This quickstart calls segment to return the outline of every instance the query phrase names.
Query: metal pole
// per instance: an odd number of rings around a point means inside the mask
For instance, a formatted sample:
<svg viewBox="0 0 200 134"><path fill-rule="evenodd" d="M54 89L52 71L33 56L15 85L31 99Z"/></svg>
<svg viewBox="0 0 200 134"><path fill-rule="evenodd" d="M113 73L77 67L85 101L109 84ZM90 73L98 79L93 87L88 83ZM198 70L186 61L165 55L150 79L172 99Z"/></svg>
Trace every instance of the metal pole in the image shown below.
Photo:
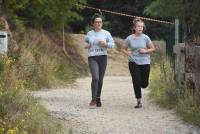
<svg viewBox="0 0 200 134"><path fill-rule="evenodd" d="M178 45L179 41L179 20L177 19L175 19L175 45Z"/></svg>

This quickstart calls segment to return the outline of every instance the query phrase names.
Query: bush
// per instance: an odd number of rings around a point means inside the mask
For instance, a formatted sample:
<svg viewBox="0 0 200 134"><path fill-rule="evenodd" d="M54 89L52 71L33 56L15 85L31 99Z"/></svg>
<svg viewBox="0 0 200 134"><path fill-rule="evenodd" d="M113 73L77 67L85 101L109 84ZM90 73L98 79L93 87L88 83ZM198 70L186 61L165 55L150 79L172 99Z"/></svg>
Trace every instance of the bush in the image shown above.
<svg viewBox="0 0 200 134"><path fill-rule="evenodd" d="M58 134L62 133L62 128L60 124L51 118L51 117L43 107L38 104L36 100L29 96L25 90L21 89L11 89L4 92L3 93L1 88L0 99L0 133L17 134L42 134L46 133L51 134Z"/></svg>
<svg viewBox="0 0 200 134"><path fill-rule="evenodd" d="M16 72L14 68L13 69L15 61L11 58L6 56L1 56L0 59L0 134L6 133L9 134L33 134L37 133L38 134L42 134L46 133L51 134L62 133L61 125L51 118L50 117L48 113L43 107L38 104L36 100L31 97L26 89L26 85L27 81L26 80L18 79L16 77Z"/></svg>
<svg viewBox="0 0 200 134"><path fill-rule="evenodd" d="M188 88L186 88L184 94L185 95L181 98L179 98L179 101L176 108L177 112L182 116L184 120L188 122L192 122L194 124L200 127L200 107L199 98L193 94L192 94Z"/></svg>
<svg viewBox="0 0 200 134"><path fill-rule="evenodd" d="M176 84L173 79L173 74L172 69L169 62L166 62L165 65L157 64L155 63L153 67L152 68L150 79L151 82L150 87L151 89L150 96L154 97L155 101L162 105L163 106L170 108L174 107L177 104L178 100L178 90Z"/></svg>
<svg viewBox="0 0 200 134"><path fill-rule="evenodd" d="M58 41L55 41L41 31L40 32L33 30L26 30L26 32L14 33L13 36L16 40L19 49L14 49L12 43L10 46L8 56L0 56L0 134L6 133L9 134L49 134L59 134L63 132L62 125L60 124L54 119L49 114L43 106L39 105L37 100L33 99L28 93L28 89L34 90L38 90L42 88L47 88L55 86L65 85L73 81L79 75L83 72L84 67L82 66L80 62L76 62L76 65L69 63L73 58L77 60L74 61L78 61L82 58L78 54L73 57L67 57L63 54L62 50L62 46L59 45L61 41L58 37ZM77 52L76 48L72 46L68 46L73 52L72 56ZM81 67L78 71L77 65Z"/></svg>

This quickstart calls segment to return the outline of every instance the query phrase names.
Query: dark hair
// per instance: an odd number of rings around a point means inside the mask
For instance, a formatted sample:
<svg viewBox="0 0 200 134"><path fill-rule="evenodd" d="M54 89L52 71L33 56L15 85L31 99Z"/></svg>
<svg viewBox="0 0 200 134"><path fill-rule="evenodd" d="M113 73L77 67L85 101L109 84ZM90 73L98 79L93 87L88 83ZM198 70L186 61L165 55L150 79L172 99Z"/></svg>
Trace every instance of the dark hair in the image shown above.
<svg viewBox="0 0 200 134"><path fill-rule="evenodd" d="M147 30L146 29L146 27L144 21L139 17L135 17L137 18L133 19L132 23L133 21L133 25L132 32L135 33L135 29L136 25L138 22L142 22L144 25L143 29L144 27L143 31Z"/></svg>
<svg viewBox="0 0 200 134"><path fill-rule="evenodd" d="M92 17L91 22L93 24L96 18L102 18L102 17L99 13L95 13Z"/></svg>

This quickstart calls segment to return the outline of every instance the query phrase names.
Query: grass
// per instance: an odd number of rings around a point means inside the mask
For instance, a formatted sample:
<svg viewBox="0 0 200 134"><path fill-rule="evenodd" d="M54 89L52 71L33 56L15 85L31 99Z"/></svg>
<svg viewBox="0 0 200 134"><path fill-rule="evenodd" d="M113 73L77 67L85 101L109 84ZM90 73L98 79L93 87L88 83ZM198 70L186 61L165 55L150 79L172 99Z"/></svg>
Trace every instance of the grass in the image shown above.
<svg viewBox="0 0 200 134"><path fill-rule="evenodd" d="M70 83L74 81L76 77L80 76L86 72L87 72L87 68L82 61L81 57L75 45L69 44L71 45L66 45L67 53L71 55L67 58L65 54L64 55L61 38L59 41L59 34L56 34L52 37L51 33L49 35L41 31L39 32L35 30L26 30L26 35L25 33L20 36L17 34L15 35L21 46L18 50L8 54L15 59L15 65L18 73L17 76L21 79L27 79L27 88L33 90L37 90L42 88L46 88L57 87L60 85L65 85ZM66 42L71 43L69 36L66 40Z"/></svg>
<svg viewBox="0 0 200 134"><path fill-rule="evenodd" d="M165 68L164 69L166 71L162 71L163 69L163 66L159 64L154 64L151 70L150 81L150 88L152 89L150 93L150 96L154 98L154 100L160 104L162 106L164 106L168 108L171 108L175 106L178 100L178 90L176 84L173 80L173 76L171 66L170 68L169 63L167 63L167 67ZM166 74L168 75L163 75ZM163 73L164 72L166 73Z"/></svg>
<svg viewBox="0 0 200 134"><path fill-rule="evenodd" d="M73 49L73 53L68 57L65 56L62 50L62 41L56 33L53 37L42 31L38 31L30 29L27 30L15 33L13 31L13 36L15 40L11 39L9 45L9 52L7 56L0 55L0 134L62 134L63 132L62 124L50 115L46 109L38 103L38 101L28 94L28 90L39 90L43 88L59 87L61 85L63 86L72 82L79 76L83 73L87 73L86 68L83 64L83 62L77 62L82 59L79 54L74 55L74 53L77 53L76 48L70 45L68 52ZM76 65L73 65L71 61L76 60ZM66 42L70 40L69 37Z"/></svg>
<svg viewBox="0 0 200 134"><path fill-rule="evenodd" d="M29 95L27 91L26 86L27 81L22 79L18 79L16 69L14 68L15 62L12 58L4 56L1 56L0 59L0 114L0 134L33 134L37 133L38 134L46 134L44 133L53 134L61 134L62 132L62 125L57 121L51 117L44 107L39 104L38 103L33 97Z"/></svg>
<svg viewBox="0 0 200 134"><path fill-rule="evenodd" d="M200 103L198 97L194 94L186 87L183 95L180 95L178 88L175 81L173 79L173 69L169 60L166 57L161 60L154 60L154 64L152 66L150 78L150 90L151 88L150 95L154 101L162 107L176 110L177 114L184 120L199 127L200 127ZM159 59L158 56L157 58L153 58L155 59Z"/></svg>
<svg viewBox="0 0 200 134"><path fill-rule="evenodd" d="M181 99L180 98L178 103L176 109L179 115L181 115L185 121L190 122L198 126L199 128L200 126L200 104L198 96L195 95L190 92L188 88L186 88L185 91L184 95Z"/></svg>
<svg viewBox="0 0 200 134"><path fill-rule="evenodd" d="M37 101L28 95L27 96L27 92L21 89L10 89L10 90L3 92L1 92L0 99L0 116L1 114L0 123L0 133L19 134L17 133L24 134L42 134L46 133L51 134L61 134L62 132L62 125L58 123L59 122L54 119L53 119L43 107L37 103Z"/></svg>

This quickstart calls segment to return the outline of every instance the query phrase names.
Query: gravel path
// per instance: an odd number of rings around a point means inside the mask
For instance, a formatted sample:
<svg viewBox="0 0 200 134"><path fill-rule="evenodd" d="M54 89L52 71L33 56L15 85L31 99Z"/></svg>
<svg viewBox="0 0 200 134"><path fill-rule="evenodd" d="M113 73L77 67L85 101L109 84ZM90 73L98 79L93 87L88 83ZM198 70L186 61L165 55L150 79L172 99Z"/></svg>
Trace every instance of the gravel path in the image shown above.
<svg viewBox="0 0 200 134"><path fill-rule="evenodd" d="M148 89L143 90L143 108L139 109L133 109L136 101L134 97L132 86L131 78L127 76L105 76L102 94L102 102L103 106L101 108L97 108L91 109L88 105L91 98L90 86L91 78L82 78L77 80L77 82L66 89L54 89L46 91L40 91L34 92L34 95L41 98L41 102L44 104L54 117L58 118L63 121L64 121L66 128L71 128L74 134L200 134L200 130L190 125L183 123L180 118L175 115L174 111L162 109L155 105L151 101L148 97Z"/></svg>

